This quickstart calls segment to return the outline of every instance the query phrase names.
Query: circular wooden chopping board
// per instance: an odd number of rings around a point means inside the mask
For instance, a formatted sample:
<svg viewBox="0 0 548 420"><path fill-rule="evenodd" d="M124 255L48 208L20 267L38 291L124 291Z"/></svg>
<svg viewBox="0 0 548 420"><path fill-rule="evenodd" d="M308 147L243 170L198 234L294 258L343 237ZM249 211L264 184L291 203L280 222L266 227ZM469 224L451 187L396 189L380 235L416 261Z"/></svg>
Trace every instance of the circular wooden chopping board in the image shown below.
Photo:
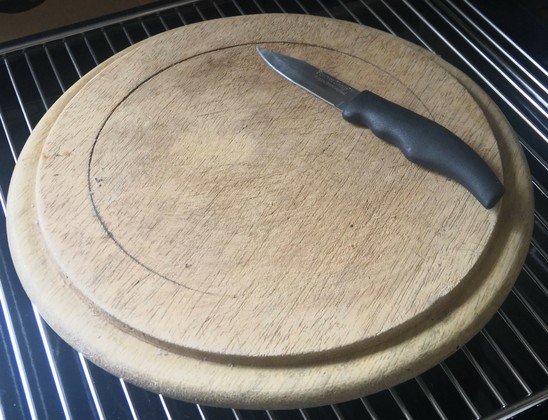
<svg viewBox="0 0 548 420"><path fill-rule="evenodd" d="M532 225L532 194L526 162L508 124L487 97L464 75L430 54L399 39L365 27L329 19L292 15L264 15L217 20L185 27L154 37L115 57L84 78L51 109L30 138L16 168L8 201L8 225L11 254L26 290L46 320L65 339L99 365L142 386L174 397L216 405L262 408L306 406L344 400L384 388L415 375L441 360L470 338L489 319L512 286L527 251ZM256 52L258 45L308 61L357 88L370 90L433 119L455 132L486 160L506 186L506 194L496 207L487 211L459 184L411 164L394 148L371 135L371 131L345 123L339 112L299 89L269 69Z"/></svg>

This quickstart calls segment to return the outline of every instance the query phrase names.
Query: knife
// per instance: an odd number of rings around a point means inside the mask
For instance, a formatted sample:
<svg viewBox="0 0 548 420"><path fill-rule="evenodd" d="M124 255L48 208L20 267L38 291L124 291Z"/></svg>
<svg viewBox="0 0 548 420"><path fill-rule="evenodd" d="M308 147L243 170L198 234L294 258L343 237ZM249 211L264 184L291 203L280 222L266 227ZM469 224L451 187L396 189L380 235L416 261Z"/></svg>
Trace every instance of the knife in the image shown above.
<svg viewBox="0 0 548 420"><path fill-rule="evenodd" d="M462 140L446 128L435 122L369 91L359 91L330 75L301 60L261 48L256 49L268 65L285 78L302 88L342 111L343 118L347 121L368 128L378 137L398 147L408 160L446 176L461 184L487 209L492 208L500 199L504 193L504 186L482 158Z"/></svg>

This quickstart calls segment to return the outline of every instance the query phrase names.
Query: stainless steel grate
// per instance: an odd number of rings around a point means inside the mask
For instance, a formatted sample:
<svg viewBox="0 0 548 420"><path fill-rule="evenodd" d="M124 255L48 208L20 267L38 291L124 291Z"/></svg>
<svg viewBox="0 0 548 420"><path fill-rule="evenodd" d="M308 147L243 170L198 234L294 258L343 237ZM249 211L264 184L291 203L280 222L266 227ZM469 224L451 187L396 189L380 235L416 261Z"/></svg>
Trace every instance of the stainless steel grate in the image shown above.
<svg viewBox="0 0 548 420"><path fill-rule="evenodd" d="M534 233L528 257L514 289L494 318L473 340L444 362L412 380L377 394L333 406L287 411L245 411L213 408L177 401L142 390L101 370L65 344L42 320L24 293L12 265L7 247L4 218L0 230L0 370L0 418L100 418L292 419L505 418L548 418L548 164L548 80L545 25L527 16L527 40L519 26L506 20L506 15L518 14L510 0L497 3L462 0L369 0L355 1L333 0L216 0L201 1L181 1L111 19L106 19L49 35L0 46L0 202L5 218L5 203L9 180L18 156L28 136L41 117L62 93L85 73L110 56L136 42L164 31L194 22L234 15L272 12L313 14L352 21L390 32L425 47L458 67L475 79L499 105L519 135L531 169L536 202Z"/></svg>

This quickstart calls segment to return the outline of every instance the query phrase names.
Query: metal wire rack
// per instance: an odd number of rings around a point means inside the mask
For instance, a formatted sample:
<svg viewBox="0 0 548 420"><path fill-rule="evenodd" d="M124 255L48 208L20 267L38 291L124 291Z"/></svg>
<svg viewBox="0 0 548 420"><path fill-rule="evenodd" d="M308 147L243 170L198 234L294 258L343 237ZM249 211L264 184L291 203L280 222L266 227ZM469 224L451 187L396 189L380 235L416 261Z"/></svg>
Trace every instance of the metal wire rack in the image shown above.
<svg viewBox="0 0 548 420"><path fill-rule="evenodd" d="M500 2L497 18L492 18L485 3L466 0L372 0L368 1L308 0L199 0L174 2L36 37L0 46L0 202L4 218L9 181L20 151L33 128L48 109L76 80L110 56L139 41L164 31L195 22L229 16L260 13L295 13L320 15L375 27L419 44L460 68L480 84L501 108L518 134L532 172L536 206L534 232L526 262L515 286L504 304L486 327L466 345L442 363L410 381L376 394L337 405L288 411L256 411L214 408L177 401L138 388L101 370L67 345L47 326L26 296L15 273L8 251L4 219L0 225L0 367L0 419L25 418L53 418L280 419L417 419L540 418L548 415L548 167L548 101L546 52L523 40L518 32L500 18L508 2ZM536 33L539 29L531 22L532 36L546 37L547 33Z"/></svg>

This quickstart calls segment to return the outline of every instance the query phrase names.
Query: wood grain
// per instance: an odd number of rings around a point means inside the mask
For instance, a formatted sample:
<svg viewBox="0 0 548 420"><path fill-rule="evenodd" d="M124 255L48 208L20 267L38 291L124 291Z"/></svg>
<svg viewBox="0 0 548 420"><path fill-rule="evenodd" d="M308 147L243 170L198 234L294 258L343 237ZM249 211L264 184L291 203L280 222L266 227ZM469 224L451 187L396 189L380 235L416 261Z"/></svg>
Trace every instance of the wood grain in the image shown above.
<svg viewBox="0 0 548 420"><path fill-rule="evenodd" d="M268 70L251 45L227 46L207 46L214 51L188 57L158 52L159 45L148 44L158 57L152 60L145 53L119 60L86 85L60 116L46 142L39 167L37 193L39 219L44 236L59 265L83 294L125 325L181 350L202 351L209 356L289 357L344 349L348 346L370 346L405 323L421 316L457 286L476 264L492 232L497 212L486 212L454 183L409 164L404 158L365 129L350 126L335 111ZM295 44L291 55L314 57L322 67L337 62L335 73L363 71L356 79L373 81L372 89L387 86L386 95L428 115L436 111L437 102L451 94L452 109L438 111L440 122L494 153L497 145L485 120L469 125L481 112L463 87L441 69L425 63L417 70L427 78L418 78L402 65L400 73L374 70L389 63L368 63L328 49ZM413 92L425 90L433 78L437 95L420 101ZM407 61L420 61L408 53Z"/></svg>
<svg viewBox="0 0 548 420"><path fill-rule="evenodd" d="M398 39L367 28L336 21L298 16L258 16L196 24L152 39L110 63L51 111L26 147L10 188L9 209L10 246L22 281L46 319L66 339L102 366L139 384L178 397L212 404L248 407L290 407L338 401L377 390L418 373L461 345L489 318L510 288L523 261L531 228L531 192L526 164L510 129L489 100L462 74L429 54ZM334 110L302 92L266 68L253 49L258 44L308 60L358 88L368 88L444 124L465 139L499 173L508 191L499 206L486 212L461 186L409 164L395 149L374 138L368 131L347 125ZM132 349L132 356L120 360L120 349ZM39 272L43 280L29 282Z"/></svg>

